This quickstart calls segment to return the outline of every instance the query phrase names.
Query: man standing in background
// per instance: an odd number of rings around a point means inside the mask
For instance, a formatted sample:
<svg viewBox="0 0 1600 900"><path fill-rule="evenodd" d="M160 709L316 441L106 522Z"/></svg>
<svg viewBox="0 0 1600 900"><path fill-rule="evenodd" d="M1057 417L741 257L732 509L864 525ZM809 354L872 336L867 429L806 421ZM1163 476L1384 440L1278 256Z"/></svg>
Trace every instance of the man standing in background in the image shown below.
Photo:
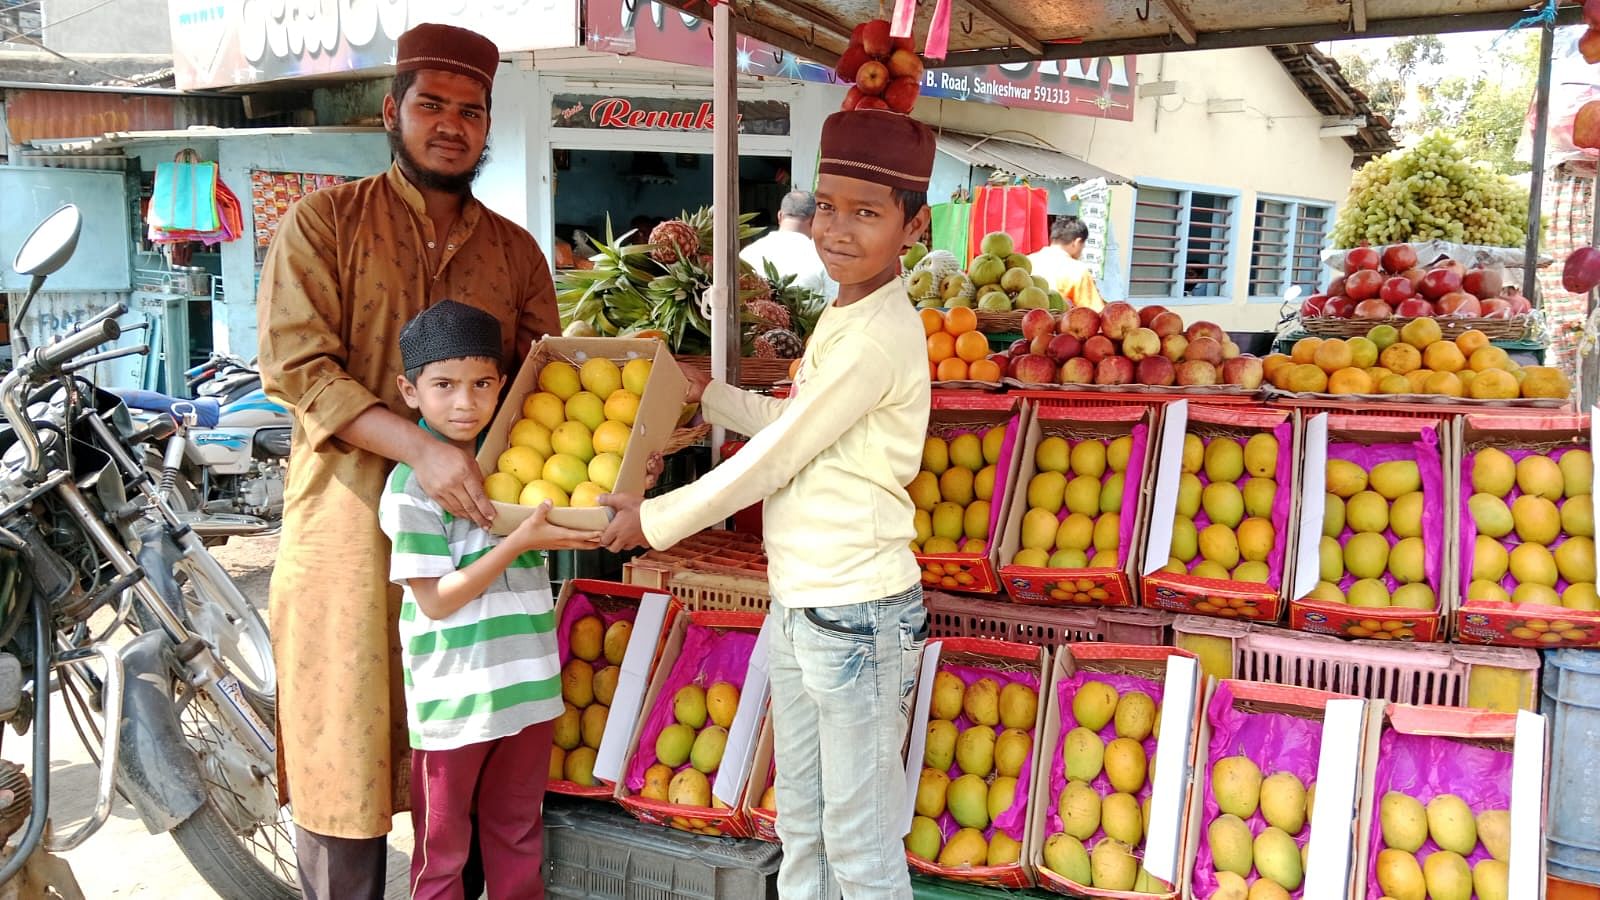
<svg viewBox="0 0 1600 900"><path fill-rule="evenodd" d="M1104 307L1104 302L1098 291L1093 274L1081 259L1088 235L1088 228L1077 216L1067 215L1055 219L1050 230L1050 245L1029 255L1033 274L1044 278L1064 299L1068 307L1084 306L1098 311Z"/></svg>
<svg viewBox="0 0 1600 900"><path fill-rule="evenodd" d="M741 251L740 258L765 277L765 262L771 262L778 273L783 276L794 275L796 286L809 289L831 300L838 293L838 285L829 277L816 249L811 233L812 222L816 211L816 200L810 192L796 190L783 197L777 219L778 229L756 240Z"/></svg>

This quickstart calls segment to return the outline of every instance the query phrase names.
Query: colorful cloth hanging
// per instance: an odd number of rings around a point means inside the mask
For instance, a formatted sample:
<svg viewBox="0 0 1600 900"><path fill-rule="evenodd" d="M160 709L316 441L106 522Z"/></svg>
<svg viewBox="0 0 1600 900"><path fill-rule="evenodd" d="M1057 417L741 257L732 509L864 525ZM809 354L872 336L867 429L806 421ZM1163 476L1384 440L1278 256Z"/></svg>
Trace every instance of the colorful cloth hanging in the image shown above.
<svg viewBox="0 0 1600 900"><path fill-rule="evenodd" d="M243 233L242 205L235 194L220 179L216 162L181 161L158 163L151 200L147 209L148 237L152 243L167 244L199 241L209 245L238 239Z"/></svg>
<svg viewBox="0 0 1600 900"><path fill-rule="evenodd" d="M968 236L973 204L961 202L948 202L931 206L931 249L947 251L954 256L963 269L968 265Z"/></svg>
<svg viewBox="0 0 1600 900"><path fill-rule="evenodd" d="M1013 238L1015 253L1027 255L1045 246L1049 243L1048 196L1046 189L1020 185L979 187L975 192L969 229L968 250L970 256L980 255L982 238L991 232L1004 231Z"/></svg>

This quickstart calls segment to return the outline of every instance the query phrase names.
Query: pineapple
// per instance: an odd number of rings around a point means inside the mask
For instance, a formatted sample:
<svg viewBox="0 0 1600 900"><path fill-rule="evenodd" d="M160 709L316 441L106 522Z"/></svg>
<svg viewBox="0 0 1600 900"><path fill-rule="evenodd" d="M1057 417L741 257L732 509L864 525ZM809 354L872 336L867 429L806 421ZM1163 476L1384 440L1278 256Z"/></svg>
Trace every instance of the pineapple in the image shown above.
<svg viewBox="0 0 1600 900"><path fill-rule="evenodd" d="M793 332L782 329L772 329L756 336L753 342L754 356L758 358L777 359L795 359L803 356L804 348L802 340Z"/></svg>
<svg viewBox="0 0 1600 900"><path fill-rule="evenodd" d="M685 258L698 258L700 254L701 244L699 231L687 222L678 219L665 221L654 227L649 236L649 242L653 248L651 254L652 258L665 265L671 265Z"/></svg>

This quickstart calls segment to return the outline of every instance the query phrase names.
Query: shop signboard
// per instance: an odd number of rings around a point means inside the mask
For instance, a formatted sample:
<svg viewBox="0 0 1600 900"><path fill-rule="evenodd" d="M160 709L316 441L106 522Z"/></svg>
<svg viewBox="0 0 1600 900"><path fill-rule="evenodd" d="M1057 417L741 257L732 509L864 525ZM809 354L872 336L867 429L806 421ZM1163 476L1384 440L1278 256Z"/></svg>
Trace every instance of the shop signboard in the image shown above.
<svg viewBox="0 0 1600 900"><path fill-rule="evenodd" d="M1089 229L1081 259L1089 268L1097 280L1103 278L1109 229L1112 197L1110 186L1104 178L1096 178L1077 183L1064 190L1068 202L1078 202L1078 216Z"/></svg>
<svg viewBox="0 0 1600 900"><path fill-rule="evenodd" d="M191 90L253 84L292 78L355 73L393 65L398 35L423 22L454 24L492 37L502 53L578 46L578 0L328 0L168 0L168 11L178 89Z"/></svg>
<svg viewBox="0 0 1600 900"><path fill-rule="evenodd" d="M562 128L639 132L672 132L711 133L714 122L711 98L633 97L597 94L556 94L552 100L552 126ZM790 132L790 113L788 104L778 101L740 101L739 130L744 134L784 136Z"/></svg>
<svg viewBox="0 0 1600 900"><path fill-rule="evenodd" d="M1135 92L1135 56L1112 57L928 70L922 94L928 96L1124 121L1133 120ZM713 56L709 23L651 0L585 0L585 48L598 52L629 54L662 61L711 68ZM822 83L836 81L831 69L741 35L736 57L740 73Z"/></svg>

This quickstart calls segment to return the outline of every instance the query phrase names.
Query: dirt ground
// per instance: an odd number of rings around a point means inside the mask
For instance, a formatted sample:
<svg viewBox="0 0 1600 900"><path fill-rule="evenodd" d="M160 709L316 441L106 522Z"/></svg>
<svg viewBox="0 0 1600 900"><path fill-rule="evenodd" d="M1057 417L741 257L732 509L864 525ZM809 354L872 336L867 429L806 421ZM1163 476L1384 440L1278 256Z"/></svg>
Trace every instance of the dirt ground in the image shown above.
<svg viewBox="0 0 1600 900"><path fill-rule="evenodd" d="M88 900L136 898L143 900L209 900L219 897L196 874L169 835L150 835L130 806L118 799L105 826L79 848L64 854ZM89 816L94 804L98 769L78 740L58 701L52 728L52 823L57 833L68 833ZM277 549L277 537L235 539L213 551L246 596L265 611L270 576ZM407 876L412 839L408 818L400 816L390 837L387 897L396 900L407 897ZM12 733L5 743L5 757L26 762L27 744Z"/></svg>

